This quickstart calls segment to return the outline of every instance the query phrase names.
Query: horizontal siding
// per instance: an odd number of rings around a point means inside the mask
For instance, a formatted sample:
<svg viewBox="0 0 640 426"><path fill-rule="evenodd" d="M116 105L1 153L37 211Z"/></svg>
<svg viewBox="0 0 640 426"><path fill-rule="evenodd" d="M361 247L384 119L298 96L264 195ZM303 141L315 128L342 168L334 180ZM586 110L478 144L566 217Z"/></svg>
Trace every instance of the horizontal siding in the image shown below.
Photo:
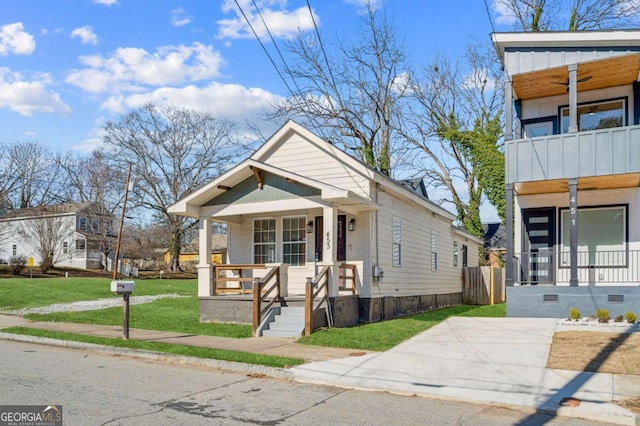
<svg viewBox="0 0 640 426"><path fill-rule="evenodd" d="M625 50L619 49L613 50L595 49L580 51L571 50L551 49L551 51L543 51L525 50L523 47L521 51L509 52L505 52L505 68L508 74L511 75L550 68L554 68L575 63L585 62L625 55L632 53L637 53L637 46L635 50Z"/></svg>
<svg viewBox="0 0 640 426"><path fill-rule="evenodd" d="M343 189L349 190L361 196L368 197L369 191L369 183L367 179L357 174L328 153L322 150L295 133L266 158L259 159L276 167ZM333 147L334 150L339 151L338 147Z"/></svg>
<svg viewBox="0 0 640 426"><path fill-rule="evenodd" d="M422 294L443 294L461 291L461 273L462 259L460 253L458 267L453 267L453 229L449 220L440 216L433 217L432 213L415 204L401 201L381 192L379 200L383 207L378 213L379 229L379 261L384 271L383 283L372 288L372 296L404 296ZM402 266L392 267L392 221L395 216L402 221ZM438 271L431 272L431 234L433 230L438 233ZM477 244L473 242L465 242L469 249L469 266L477 266Z"/></svg>

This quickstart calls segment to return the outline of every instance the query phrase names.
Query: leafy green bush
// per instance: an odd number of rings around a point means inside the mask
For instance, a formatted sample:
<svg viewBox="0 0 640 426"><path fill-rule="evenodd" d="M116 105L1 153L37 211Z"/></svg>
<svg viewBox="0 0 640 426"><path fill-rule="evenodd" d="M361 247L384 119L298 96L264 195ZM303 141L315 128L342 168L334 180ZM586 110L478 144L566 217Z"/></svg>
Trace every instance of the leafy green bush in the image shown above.
<svg viewBox="0 0 640 426"><path fill-rule="evenodd" d="M627 322L632 324L636 322L637 318L637 314L631 311L625 313L625 318Z"/></svg>
<svg viewBox="0 0 640 426"><path fill-rule="evenodd" d="M624 317L622 314L621 314L614 316L614 322L619 323L623 321Z"/></svg>
<svg viewBox="0 0 640 426"><path fill-rule="evenodd" d="M606 309L601 308L596 310L596 318L597 316L599 322L602 323L607 323L610 319L610 314L608 310Z"/></svg>
<svg viewBox="0 0 640 426"><path fill-rule="evenodd" d="M576 321L580 319L581 317L581 312L576 308L571 308L570 311L569 315L569 319L572 320Z"/></svg>

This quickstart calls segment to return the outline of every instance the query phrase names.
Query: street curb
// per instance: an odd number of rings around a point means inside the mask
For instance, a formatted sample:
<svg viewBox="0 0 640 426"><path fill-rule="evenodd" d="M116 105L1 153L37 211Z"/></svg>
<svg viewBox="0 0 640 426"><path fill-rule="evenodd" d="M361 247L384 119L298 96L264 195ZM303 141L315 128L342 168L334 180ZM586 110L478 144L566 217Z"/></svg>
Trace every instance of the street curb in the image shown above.
<svg viewBox="0 0 640 426"><path fill-rule="evenodd" d="M173 364L200 367L239 373L261 375L282 379L290 380L294 380L294 374L286 369L266 366L229 361L183 356L151 351L117 347L88 343L56 339L34 336L0 332L0 339L26 343L31 343L65 348L87 350L112 355L120 355Z"/></svg>

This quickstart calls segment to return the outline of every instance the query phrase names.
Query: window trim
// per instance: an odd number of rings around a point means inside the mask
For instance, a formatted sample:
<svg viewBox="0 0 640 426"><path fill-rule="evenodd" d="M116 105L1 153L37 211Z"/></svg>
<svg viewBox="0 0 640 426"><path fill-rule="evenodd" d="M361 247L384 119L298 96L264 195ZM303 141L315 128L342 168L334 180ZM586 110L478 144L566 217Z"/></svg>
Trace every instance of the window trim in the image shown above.
<svg viewBox="0 0 640 426"><path fill-rule="evenodd" d="M431 271L433 272L437 272L438 270L438 233L432 229L431 234Z"/></svg>
<svg viewBox="0 0 640 426"><path fill-rule="evenodd" d="M282 263L285 263L284 258L284 248L285 244L300 244L301 242L298 241L294 242L285 242L284 238L284 234L285 230L284 223L285 219L302 219L302 227L300 228L304 234L304 239L301 243L304 244L304 249L302 253L304 257L304 262L299 264L295 264L287 263L290 267L295 268L306 267L307 263L308 237L306 230L307 219L307 215L292 215L288 216L284 216L280 217L281 227L281 236L279 244L281 247L282 258L281 259Z"/></svg>
<svg viewBox="0 0 640 426"><path fill-rule="evenodd" d="M624 264L618 265L577 265L578 269L588 269L592 267L599 268L629 268L629 204L609 204L605 205L578 206L578 213L582 210L601 210L621 208L624 214L624 218L623 222L624 228L623 236L624 254ZM571 264L562 265L562 255L570 253L570 247L566 247L563 243L563 236L562 232L563 226L563 212L567 212L570 208L561 206L558 210L558 247L560 255L558 257L558 269L569 269Z"/></svg>
<svg viewBox="0 0 640 426"><path fill-rule="evenodd" d="M526 136L525 130L525 126L530 124L551 123L552 125L552 134L559 134L558 127L558 116L546 116L542 117L527 119L521 119L520 124L521 122L521 134L523 138L531 139L532 137Z"/></svg>
<svg viewBox="0 0 640 426"><path fill-rule="evenodd" d="M617 101L622 101L623 105L623 122L622 126L624 127L628 126L629 120L629 103L628 96L623 96L621 97L610 98L593 101L581 102L577 104L578 108L582 107L609 103L613 103ZM559 134L564 134L568 133L568 128L566 132L562 129L562 120L563 116L562 114L564 110L567 110L571 107L567 104L558 106L557 123L558 123L557 128ZM581 126L578 122L578 128Z"/></svg>
<svg viewBox="0 0 640 426"><path fill-rule="evenodd" d="M263 264L256 261L256 254L255 249L256 245L262 245L264 246L272 244L274 245L274 258L273 263L277 263L279 254L277 248L278 250L278 221L276 217L260 217L252 219L252 223L251 239L252 243L252 256L251 258L254 264ZM255 243L255 222L264 220L273 220L275 226L274 230L275 238L273 242L263 243ZM264 262L267 263L272 263L270 262Z"/></svg>

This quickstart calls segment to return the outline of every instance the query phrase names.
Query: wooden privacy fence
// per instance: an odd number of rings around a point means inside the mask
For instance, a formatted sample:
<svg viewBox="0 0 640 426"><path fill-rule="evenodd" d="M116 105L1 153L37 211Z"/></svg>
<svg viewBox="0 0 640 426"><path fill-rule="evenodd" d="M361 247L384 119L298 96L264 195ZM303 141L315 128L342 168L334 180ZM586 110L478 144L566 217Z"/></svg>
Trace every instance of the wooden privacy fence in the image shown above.
<svg viewBox="0 0 640 426"><path fill-rule="evenodd" d="M498 303L503 303L505 300L505 279L504 269L484 266L482 267L471 267L463 268L463 303L471 305L490 305Z"/></svg>

